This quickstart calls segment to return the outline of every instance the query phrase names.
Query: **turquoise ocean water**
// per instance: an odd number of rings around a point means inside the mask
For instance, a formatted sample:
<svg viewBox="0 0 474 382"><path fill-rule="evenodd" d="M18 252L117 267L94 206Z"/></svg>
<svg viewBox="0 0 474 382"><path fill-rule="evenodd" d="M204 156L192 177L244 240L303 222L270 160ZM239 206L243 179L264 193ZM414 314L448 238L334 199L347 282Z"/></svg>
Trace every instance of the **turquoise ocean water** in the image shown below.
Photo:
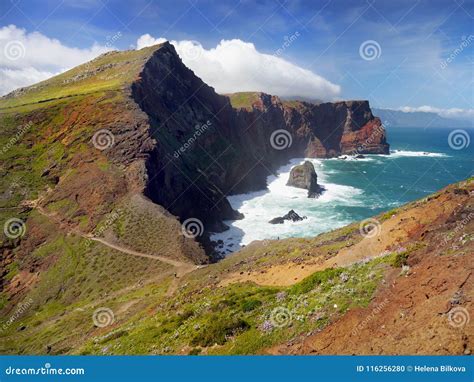
<svg viewBox="0 0 474 382"><path fill-rule="evenodd" d="M363 159L348 157L344 160L336 158L332 159L311 159L318 175L318 182L328 189L317 199L307 199L306 191L286 186L290 168L306 159L296 158L278 170L277 176L267 177L268 190L233 196L228 198L233 207L246 215L243 220L225 222L230 226L229 230L212 236L213 240L222 239L225 244L219 249L223 253L229 253L254 240L312 236L374 215L428 195L450 184L472 176L474 172L474 136L474 130L402 128L389 128L387 131L392 153L388 156L368 155ZM286 213L293 208L298 214L308 216L303 222L287 222L281 225L272 225L267 222L271 219Z"/></svg>

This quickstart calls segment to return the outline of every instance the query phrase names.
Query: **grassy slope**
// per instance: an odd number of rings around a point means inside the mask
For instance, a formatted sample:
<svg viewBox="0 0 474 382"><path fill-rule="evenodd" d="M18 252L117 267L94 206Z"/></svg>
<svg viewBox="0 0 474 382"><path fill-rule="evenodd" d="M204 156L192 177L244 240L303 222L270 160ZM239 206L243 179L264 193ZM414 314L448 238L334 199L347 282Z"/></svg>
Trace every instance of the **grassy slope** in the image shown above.
<svg viewBox="0 0 474 382"><path fill-rule="evenodd" d="M223 283L229 275L238 270L242 273L258 270L264 271L270 267L285 263L296 263L303 266L319 259L330 259L345 247L355 247L362 240L357 223L310 239L293 239L255 243L222 261L187 275L171 299L163 295L170 277L146 281L144 286L138 286L131 290L123 289L112 296L99 296L88 280L83 281L90 291L74 302L75 311L66 306L68 314L59 313L66 307L60 304L53 314L42 309L40 317L29 312L20 320L27 328L18 335L16 322L7 334L7 346L5 352L44 353L45 344L54 343L57 336L67 334L52 351L86 354L197 354L254 354L280 343L291 343L301 336L319 332L353 308L367 306L387 275L397 271L402 276L401 268L413 254L425 253L428 243L413 237L399 243L400 248L378 254L370 261L361 261L344 268L336 267L313 273L302 280L286 287L260 285L250 282ZM452 189L472 189L473 179L451 187L447 195L444 191L376 217L383 224L411 212L414 208L432 210L439 196L447 197L454 205L467 198L464 194L455 194ZM444 229L441 233L457 243L460 236L463 246L469 246L474 237L454 228L446 231L445 220L452 211L447 210L428 225L436 229ZM93 310L88 304L111 307L116 314L116 323L101 329L94 328L90 316ZM448 246L439 249L447 256L455 256L458 252ZM278 320L271 321L277 312L283 312L282 327L278 327ZM392 233L382 231L381 239ZM285 315L291 314L291 320L286 322ZM53 322L55 330L51 330L49 323ZM70 294L69 287L62 292ZM145 277L153 277L147 271Z"/></svg>
<svg viewBox="0 0 474 382"><path fill-rule="evenodd" d="M1 172L0 189L5 194L0 196L0 207L16 206L23 199L33 199L44 187L53 185L53 175L45 173L52 168L55 176L62 175L72 159L79 156L96 158L98 154L90 143L90 139L104 121L112 118L117 114L125 101L124 89L137 77L142 65L153 49L149 48L138 51L112 52L57 76L28 88L14 96L8 96L0 98L0 152Z"/></svg>
<svg viewBox="0 0 474 382"><path fill-rule="evenodd" d="M118 51L107 53L87 63L78 66L57 76L34 85L28 88L18 96L12 97L3 97L0 101L0 110L9 108L18 111L28 111L32 110L24 105L43 103L52 100L68 97L77 97L81 95L120 89L129 84L136 78L142 66L156 48L156 46L135 51Z"/></svg>
<svg viewBox="0 0 474 382"><path fill-rule="evenodd" d="M32 229L40 229L49 236L47 241L38 246L29 254L27 259L18 259L17 262L28 262L31 268L35 268L35 263L41 264L39 269L34 269L33 276L40 279L29 292L8 311L4 311L2 332L0 353L45 353L48 345L57 353L67 352L90 335L101 331L93 326L92 315L95 309L105 306L115 311L119 320L126 316L119 313L123 299L122 294L127 293L127 302L134 296L139 298L148 293L158 298L164 294L172 274L170 266L155 260L130 256L115 251L96 243L58 231L46 217L33 212L30 221ZM19 267L12 264L8 278L12 279L25 277L27 270L19 271ZM154 277L160 283L144 287L144 280ZM23 305L28 306L26 310L17 316L17 309ZM12 317L17 317L10 325L7 320Z"/></svg>
<svg viewBox="0 0 474 382"><path fill-rule="evenodd" d="M85 307L118 290L129 288L142 279L160 278L160 284L146 292L157 296L166 290L173 274L167 265L156 261L128 256L93 242L90 246L84 239L68 234L64 226L75 227L83 232L95 231L100 237L104 232L96 230L106 223L111 210L128 202L123 168L114 164L90 143L94 132L117 121L125 124L124 115L130 101L127 95L129 84L137 78L143 64L157 47L151 47L136 51L110 53L53 78L0 99L0 221L2 226L8 218L20 218L26 222L26 235L20 240L11 240L1 233L0 238L1 257L0 266L3 288L0 297L0 311L3 324L13 316L22 301L34 301L21 316L30 317L24 322L18 320L2 332L2 336L14 335L22 348L16 348L17 342L2 341L1 352L44 352L46 343L57 343L56 350L64 352L73 346L70 337L77 341L91 321L89 309ZM146 243L134 242L140 235L125 238L125 244L142 250L144 245L158 244L174 254L181 253L183 248L203 254L195 242L190 244L179 235L180 225L174 217L159 213L153 216L141 216L127 225L128 232L140 233L140 227L160 228L159 234ZM58 224L48 224L48 220L31 209L19 207L22 201L36 199L45 196L44 210L57 217ZM127 218L132 219L138 216L131 200ZM28 331L17 333L16 329L24 324L28 326ZM38 336L34 338L30 334L33 327ZM80 305L84 311L72 309ZM66 326L60 321L67 317ZM56 330L56 320L61 323Z"/></svg>
<svg viewBox="0 0 474 382"><path fill-rule="evenodd" d="M64 223L87 233L97 229L97 225L107 219L107 215L119 206L127 208L127 220L123 221L126 233L117 238L120 242L141 252L163 251L175 257L191 257L194 261L201 262L205 260L203 250L192 240L182 240L181 229L175 217L154 208L135 203L132 193L139 192L140 186L128 181L127 168L120 163L113 162L107 150L101 151L95 148L92 142L93 134L101 129L110 130L115 136L114 154L120 156L121 152L134 150L141 141L132 139L146 130L146 118L137 125L142 117L138 106L130 98L130 84L139 78L143 65L159 47L155 46L135 51L113 52L103 55L92 61L45 81L14 93L0 99L0 222L4 222L13 217L28 221L29 211L18 207L23 202L42 198L41 204ZM18 245L0 234L0 246ZM138 175L142 169L136 168L131 171ZM128 136L133 141L129 145ZM144 236L146 230L146 240L141 240Z"/></svg>
<svg viewBox="0 0 474 382"><path fill-rule="evenodd" d="M232 106L237 109L241 108L249 110L252 110L254 103L259 100L259 96L260 92L238 92L234 93L226 94L229 98ZM301 101L295 100L282 100L283 105L288 107L295 108L301 107L303 105Z"/></svg>
<svg viewBox="0 0 474 382"><path fill-rule="evenodd" d="M242 108L250 110L252 110L252 106L255 101L257 101L260 93L258 92L236 92L238 93L226 94L229 98L232 106L233 107L237 109Z"/></svg>

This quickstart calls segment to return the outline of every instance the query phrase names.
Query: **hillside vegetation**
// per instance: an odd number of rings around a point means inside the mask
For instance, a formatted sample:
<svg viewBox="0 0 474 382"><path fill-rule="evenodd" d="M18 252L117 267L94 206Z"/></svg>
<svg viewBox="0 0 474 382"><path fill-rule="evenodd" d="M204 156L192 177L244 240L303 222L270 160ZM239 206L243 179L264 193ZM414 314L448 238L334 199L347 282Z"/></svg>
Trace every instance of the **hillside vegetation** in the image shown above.
<svg viewBox="0 0 474 382"><path fill-rule="evenodd" d="M10 354L174 354L335 353L414 353L458 354L471 351L472 326L451 326L448 319L456 307L471 312L472 278L473 179L451 186L430 197L377 216L372 233L361 230L359 222L315 237L255 242L218 263L208 232L226 229L224 220L240 217L227 200L227 195L263 189L268 175L291 158L305 156L326 158L359 150L364 153L385 154L390 150L381 121L372 114L367 100L314 104L297 101L282 101L276 96L252 92L221 96L184 65L171 44L165 43L140 50L107 53L92 61L50 79L0 98L0 220L4 228L0 240L0 352ZM352 328L365 319L388 290L391 294L386 310L352 335ZM280 151L271 139L277 129L290 135L293 144ZM201 220L202 228L193 238L181 225L189 218ZM416 349L410 343L411 335L421 336ZM384 344L387 329L395 338Z"/></svg>
<svg viewBox="0 0 474 382"><path fill-rule="evenodd" d="M474 179L447 188L429 197L375 217L380 224L377 235L368 238L361 234L358 223L309 239L292 239L257 242L219 262L180 276L170 299L166 290L176 278L167 264L112 252L98 243L84 249L81 238L58 231L50 243L33 251L35 257L60 257L22 301L34 301L26 312L2 333L2 352L28 354L60 353L83 354L242 354L297 352L379 354L462 354L472 347L472 325L456 326L450 325L450 312L458 307L472 312L472 303L468 297L473 293L472 267L474 207L473 203ZM99 307L108 307L114 314L114 321L104 327L96 327L91 317ZM51 271L63 276L53 277ZM55 284L44 284L55 280Z"/></svg>

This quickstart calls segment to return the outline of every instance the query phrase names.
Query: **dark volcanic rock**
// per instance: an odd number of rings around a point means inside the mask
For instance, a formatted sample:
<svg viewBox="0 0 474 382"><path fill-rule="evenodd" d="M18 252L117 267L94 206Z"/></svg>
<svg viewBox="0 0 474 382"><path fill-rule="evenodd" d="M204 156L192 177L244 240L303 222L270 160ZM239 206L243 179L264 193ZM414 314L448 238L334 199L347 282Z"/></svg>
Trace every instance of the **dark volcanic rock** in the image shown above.
<svg viewBox="0 0 474 382"><path fill-rule="evenodd" d="M303 165L298 165L292 168L290 174L287 184L289 186L306 189L308 190L308 197L316 197L320 195L324 189L318 185L317 180L317 175L314 168L313 164L309 161L305 161Z"/></svg>
<svg viewBox="0 0 474 382"><path fill-rule="evenodd" d="M206 232L224 230L223 220L231 220L243 217L233 210L226 197L230 195L260 190L266 188L266 177L293 157L334 157L341 154L358 153L388 153L385 132L379 119L373 116L368 101L344 101L333 103L286 102L275 96L258 92L251 108L233 108L229 97L218 94L184 65L171 44L165 43L158 46L145 61L139 76L130 89L131 97L141 110L139 127L131 126L125 120L123 130L133 137L119 140L106 154L116 158L126 157L126 164L136 160L144 160L144 194L154 202L161 205L183 221L189 218L196 218L202 221ZM277 140L273 134L279 131L285 132L288 144L281 148L275 148ZM131 141L137 143L130 150L125 145Z"/></svg>
<svg viewBox="0 0 474 382"><path fill-rule="evenodd" d="M270 224L283 224L285 220L289 220L294 222L299 221L306 219L306 216L300 217L294 210L290 210L287 214L281 217L277 217L269 221Z"/></svg>

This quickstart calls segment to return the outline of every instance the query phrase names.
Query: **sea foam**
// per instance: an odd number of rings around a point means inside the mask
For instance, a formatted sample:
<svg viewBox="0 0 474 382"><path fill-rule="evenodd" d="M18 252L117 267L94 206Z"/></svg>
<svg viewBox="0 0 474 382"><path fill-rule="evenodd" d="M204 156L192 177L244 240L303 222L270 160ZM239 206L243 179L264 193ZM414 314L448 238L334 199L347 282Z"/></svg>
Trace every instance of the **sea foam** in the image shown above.
<svg viewBox="0 0 474 382"><path fill-rule="evenodd" d="M272 175L267 178L267 190L230 196L228 199L233 208L244 214L244 219L224 222L231 227L227 231L212 235L211 239L215 241L221 240L224 242L217 249L224 254L238 250L241 246L256 240L312 236L347 224L351 221L337 211L337 207L344 206L363 206L362 190L350 186L328 183L322 160L314 159L297 158L279 169L276 176ZM319 198L307 198L307 190L291 187L286 185L291 168L296 165L304 162L306 159L312 162L318 175L318 183L324 186L326 190ZM284 215L293 208L300 216L307 216L305 220L298 222L288 222L274 225L267 222L273 218Z"/></svg>
<svg viewBox="0 0 474 382"><path fill-rule="evenodd" d="M387 158L411 157L450 157L446 154L442 153L430 152L417 151L397 150L393 150Z"/></svg>

